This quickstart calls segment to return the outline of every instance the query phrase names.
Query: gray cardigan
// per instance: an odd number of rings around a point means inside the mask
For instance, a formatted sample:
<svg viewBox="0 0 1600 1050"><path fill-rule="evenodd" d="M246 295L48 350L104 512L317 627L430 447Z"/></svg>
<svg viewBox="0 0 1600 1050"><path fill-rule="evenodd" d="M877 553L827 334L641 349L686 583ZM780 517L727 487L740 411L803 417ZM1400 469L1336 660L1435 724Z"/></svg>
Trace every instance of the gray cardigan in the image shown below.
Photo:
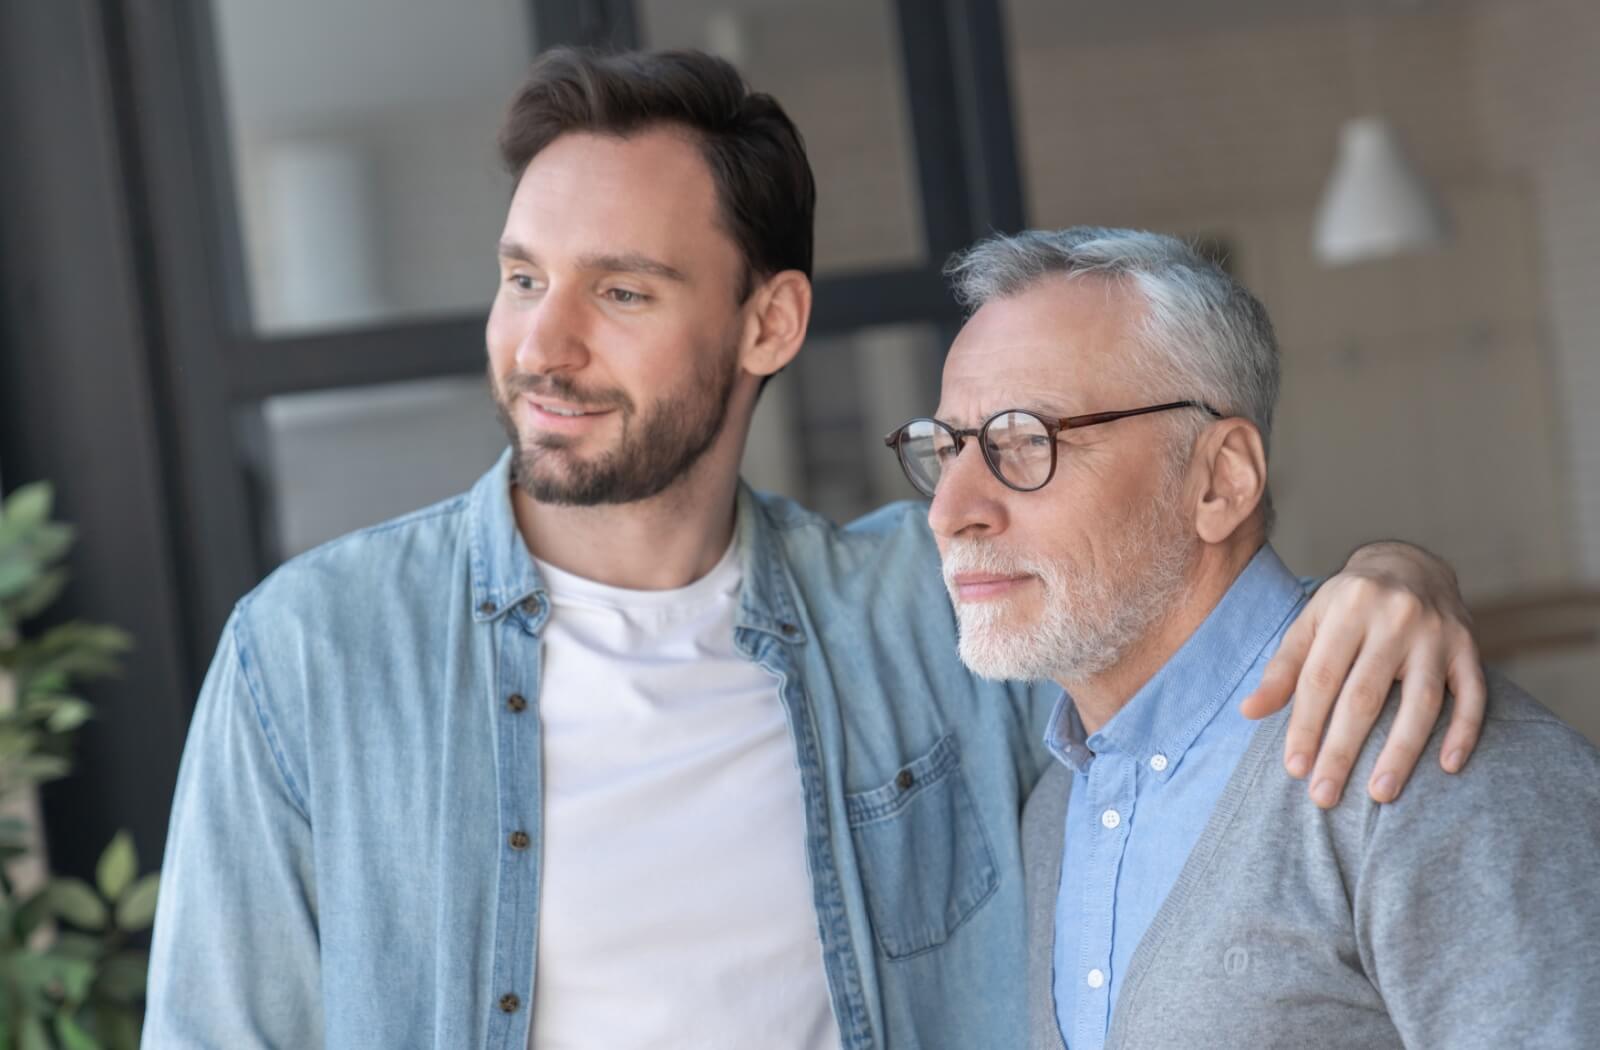
<svg viewBox="0 0 1600 1050"><path fill-rule="evenodd" d="M1275 715L1258 729L1171 892L1135 951L1113 1012L1106 1047L1258 1048L1504 1047L1600 1048L1600 752L1507 680L1491 672L1488 716L1480 744L1462 775L1452 778L1437 767L1444 719L1400 800L1378 807L1364 789L1397 705L1394 694L1357 765L1342 803L1330 813L1317 809L1281 765L1286 714ZM1026 805L1023 826L1029 931L1031 1045L1038 1050L1062 1050L1051 990L1054 918L1070 772L1058 763L1046 773Z"/></svg>

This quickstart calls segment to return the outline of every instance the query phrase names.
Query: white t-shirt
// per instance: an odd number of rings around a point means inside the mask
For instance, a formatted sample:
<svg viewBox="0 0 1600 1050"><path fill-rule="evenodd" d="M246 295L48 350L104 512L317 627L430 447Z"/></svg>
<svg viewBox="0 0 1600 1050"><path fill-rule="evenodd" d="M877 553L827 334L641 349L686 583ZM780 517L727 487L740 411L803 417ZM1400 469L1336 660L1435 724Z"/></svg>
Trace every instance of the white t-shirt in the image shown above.
<svg viewBox="0 0 1600 1050"><path fill-rule="evenodd" d="M553 607L544 635L544 667L539 699L543 738L544 823L538 949L530 1046L535 1050L627 1050L638 1047L838 1049L840 1042L829 999L806 859L803 801L798 766L775 678L736 651L733 640L741 573L733 546L711 573L686 587L667 591L632 591L601 585L540 563Z"/></svg>

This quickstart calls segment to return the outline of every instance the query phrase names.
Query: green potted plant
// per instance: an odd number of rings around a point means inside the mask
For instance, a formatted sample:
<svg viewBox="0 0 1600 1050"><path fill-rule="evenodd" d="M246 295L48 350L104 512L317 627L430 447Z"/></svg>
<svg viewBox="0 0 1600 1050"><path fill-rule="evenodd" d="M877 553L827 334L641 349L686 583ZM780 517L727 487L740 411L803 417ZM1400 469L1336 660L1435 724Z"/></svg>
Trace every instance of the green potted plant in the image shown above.
<svg viewBox="0 0 1600 1050"><path fill-rule="evenodd" d="M115 672L130 640L117 628L73 622L30 633L23 626L57 599L67 579L61 564L74 538L71 527L51 520L52 494L47 483L21 487L0 506L0 1050L123 1050L138 1047L147 953L129 945L130 936L150 927L156 904L158 875L138 876L138 860L130 835L118 833L98 861L95 882L46 875L35 813L37 785L65 776L71 769L71 747L78 728L92 715L91 705L73 691L82 680Z"/></svg>

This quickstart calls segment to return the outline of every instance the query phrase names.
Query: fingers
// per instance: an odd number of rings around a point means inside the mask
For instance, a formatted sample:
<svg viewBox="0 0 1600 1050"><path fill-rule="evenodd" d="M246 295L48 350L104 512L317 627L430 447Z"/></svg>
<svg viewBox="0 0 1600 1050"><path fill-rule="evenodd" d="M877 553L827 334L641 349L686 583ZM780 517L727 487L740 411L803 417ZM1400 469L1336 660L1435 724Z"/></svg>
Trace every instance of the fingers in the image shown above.
<svg viewBox="0 0 1600 1050"><path fill-rule="evenodd" d="M1302 777L1311 771L1330 711L1356 660L1363 641L1362 624L1345 618L1338 623L1324 622L1316 630L1294 690L1294 702L1290 709L1285 744L1285 766L1291 776Z"/></svg>
<svg viewBox="0 0 1600 1050"><path fill-rule="evenodd" d="M1487 698L1486 682L1475 645L1469 635L1464 646L1459 646L1449 665L1448 679L1454 702L1450 722L1441 751L1441 766L1449 773L1459 773L1476 744L1484 721Z"/></svg>
<svg viewBox="0 0 1600 1050"><path fill-rule="evenodd" d="M1286 705L1292 695L1310 649L1315 633L1315 621L1309 611L1296 619L1284 636L1279 648L1267 665L1260 682L1252 693L1243 700L1240 706L1241 713L1247 718L1258 719L1278 711Z"/></svg>
<svg viewBox="0 0 1600 1050"><path fill-rule="evenodd" d="M1313 802L1323 808L1333 807L1341 797L1349 776L1382 709L1405 654L1390 648L1377 648L1369 643L1356 661L1343 685L1327 725L1310 779L1310 794Z"/></svg>
<svg viewBox="0 0 1600 1050"><path fill-rule="evenodd" d="M1368 793L1376 802L1387 803L1397 798L1414 770L1433 733L1444 698L1445 680L1443 669L1443 653L1432 652L1412 660L1401 683L1401 702L1368 783Z"/></svg>

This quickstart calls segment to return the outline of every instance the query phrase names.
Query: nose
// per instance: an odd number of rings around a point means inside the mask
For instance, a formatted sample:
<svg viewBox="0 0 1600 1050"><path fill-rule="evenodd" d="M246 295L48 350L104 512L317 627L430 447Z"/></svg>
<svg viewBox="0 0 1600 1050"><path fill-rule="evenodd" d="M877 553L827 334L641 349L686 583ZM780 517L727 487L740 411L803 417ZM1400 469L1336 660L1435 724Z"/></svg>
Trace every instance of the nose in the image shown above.
<svg viewBox="0 0 1600 1050"><path fill-rule="evenodd" d="M929 511L929 525L937 537L947 540L958 537L994 536L1004 531L1008 522L1004 498L1005 489L989 470L976 440L969 440L957 455L944 466Z"/></svg>
<svg viewBox="0 0 1600 1050"><path fill-rule="evenodd" d="M543 295L526 307L526 323L516 350L515 360L518 370L532 374L569 373L581 371L589 360L589 319L580 295L553 284Z"/></svg>

